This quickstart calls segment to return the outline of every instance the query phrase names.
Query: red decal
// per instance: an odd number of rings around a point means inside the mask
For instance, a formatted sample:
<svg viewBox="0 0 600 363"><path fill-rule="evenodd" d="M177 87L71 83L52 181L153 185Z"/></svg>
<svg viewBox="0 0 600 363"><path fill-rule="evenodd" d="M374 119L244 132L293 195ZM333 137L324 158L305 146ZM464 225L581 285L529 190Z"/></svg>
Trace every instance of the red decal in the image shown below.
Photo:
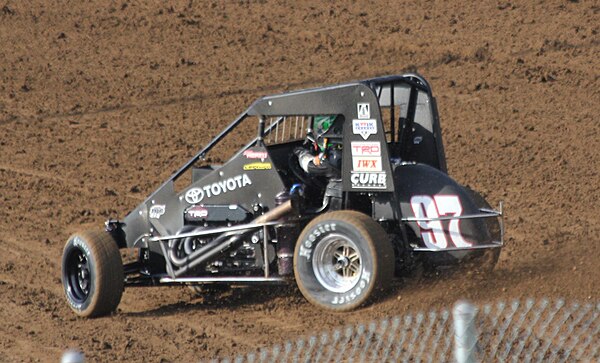
<svg viewBox="0 0 600 363"><path fill-rule="evenodd" d="M268 153L265 151L259 151L249 150L245 150L243 153L244 156L249 159L265 159L268 157Z"/></svg>

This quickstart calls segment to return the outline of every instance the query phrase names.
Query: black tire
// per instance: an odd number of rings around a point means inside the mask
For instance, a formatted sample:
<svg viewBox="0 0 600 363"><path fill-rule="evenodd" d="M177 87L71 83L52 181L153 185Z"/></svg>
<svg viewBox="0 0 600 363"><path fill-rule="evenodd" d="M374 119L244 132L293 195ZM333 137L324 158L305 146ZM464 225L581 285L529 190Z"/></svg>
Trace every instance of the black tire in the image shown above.
<svg viewBox="0 0 600 363"><path fill-rule="evenodd" d="M492 272L499 259L501 248L492 248L477 252L466 264L467 268L477 273L487 274ZM493 209L481 194L469 187L465 187L478 208L491 210ZM499 226L494 226L495 228L499 228Z"/></svg>
<svg viewBox="0 0 600 363"><path fill-rule="evenodd" d="M114 311L120 302L124 288L124 271L121 258L117 244L109 233L100 231L85 231L71 235L64 247L62 261L62 280L64 289L69 305L76 314L83 317L96 317L105 315Z"/></svg>
<svg viewBox="0 0 600 363"><path fill-rule="evenodd" d="M294 254L294 271L296 282L301 292L309 302L322 308L335 311L347 311L352 310L366 303L391 283L394 271L394 251L386 233L380 225L369 217L356 211L337 211L323 214L310 222L301 233L297 242Z"/></svg>

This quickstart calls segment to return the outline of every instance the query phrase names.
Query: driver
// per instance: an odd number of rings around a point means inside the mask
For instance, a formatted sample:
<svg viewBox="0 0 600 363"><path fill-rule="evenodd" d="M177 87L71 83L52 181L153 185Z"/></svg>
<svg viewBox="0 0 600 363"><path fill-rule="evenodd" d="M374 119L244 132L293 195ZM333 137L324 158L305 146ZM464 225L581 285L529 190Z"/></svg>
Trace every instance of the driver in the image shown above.
<svg viewBox="0 0 600 363"><path fill-rule="evenodd" d="M295 149L294 153L298 158L298 162L301 168L309 175L315 176L334 177L339 178L341 174L342 141L341 127L343 123L340 116L315 116L313 126L307 130L307 136L303 146Z"/></svg>

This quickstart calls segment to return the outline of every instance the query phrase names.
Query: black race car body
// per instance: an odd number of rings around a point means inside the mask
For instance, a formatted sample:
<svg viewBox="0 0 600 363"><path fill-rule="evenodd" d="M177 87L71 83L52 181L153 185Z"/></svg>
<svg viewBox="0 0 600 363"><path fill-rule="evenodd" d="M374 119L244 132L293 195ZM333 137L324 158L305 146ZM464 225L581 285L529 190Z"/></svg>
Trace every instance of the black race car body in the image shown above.
<svg viewBox="0 0 600 363"><path fill-rule="evenodd" d="M398 272L421 261L430 265L449 265L482 255L485 250L493 251L494 264L503 242L502 210L492 210L483 199L448 176L436 101L427 82L417 74L405 74L281 94L260 98L122 220L108 220L105 227L118 247L139 249L139 260L124 266L124 285L140 286L165 284L250 283L278 283L287 281L293 272L306 298L320 306L352 308L370 285L370 273L387 274L391 267L366 268L385 262ZM198 165L224 138L250 123L254 126L253 134L238 151L221 165ZM374 234L385 240L385 246L372 242ZM186 175L189 179L182 188L176 182ZM380 256L368 248L388 251ZM304 273L303 260L311 265Z"/></svg>

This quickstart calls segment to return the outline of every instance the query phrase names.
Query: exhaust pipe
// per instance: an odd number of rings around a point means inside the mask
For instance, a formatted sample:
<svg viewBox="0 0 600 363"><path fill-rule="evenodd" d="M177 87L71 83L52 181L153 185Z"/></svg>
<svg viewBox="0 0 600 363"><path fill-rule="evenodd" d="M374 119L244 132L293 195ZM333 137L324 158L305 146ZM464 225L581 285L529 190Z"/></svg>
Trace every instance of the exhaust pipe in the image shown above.
<svg viewBox="0 0 600 363"><path fill-rule="evenodd" d="M179 269L174 272L174 277L178 277L184 274L193 268L205 262L214 256L219 254L230 248L242 240L251 230L243 230L234 232L227 232L217 238L185 258L181 259L173 256L172 251L169 251L169 257L177 266L180 261L183 265L186 261L190 261ZM264 214L254 219L250 224L257 224L270 222L278 219L289 213L292 209L292 203L289 199L288 201L278 206Z"/></svg>

